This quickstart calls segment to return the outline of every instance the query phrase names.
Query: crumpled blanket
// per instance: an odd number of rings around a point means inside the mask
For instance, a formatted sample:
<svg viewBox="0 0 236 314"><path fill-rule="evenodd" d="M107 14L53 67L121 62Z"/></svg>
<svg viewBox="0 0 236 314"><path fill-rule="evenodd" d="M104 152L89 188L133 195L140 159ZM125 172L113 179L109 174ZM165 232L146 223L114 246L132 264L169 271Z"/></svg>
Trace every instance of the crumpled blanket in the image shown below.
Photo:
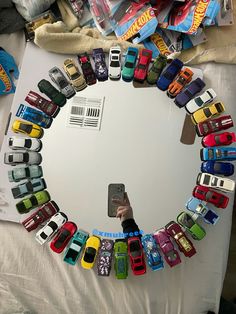
<svg viewBox="0 0 236 314"><path fill-rule="evenodd" d="M20 30L24 28L25 22L21 15L18 13L16 9L11 0L1 0L0 3L0 34L8 34L13 33Z"/></svg>

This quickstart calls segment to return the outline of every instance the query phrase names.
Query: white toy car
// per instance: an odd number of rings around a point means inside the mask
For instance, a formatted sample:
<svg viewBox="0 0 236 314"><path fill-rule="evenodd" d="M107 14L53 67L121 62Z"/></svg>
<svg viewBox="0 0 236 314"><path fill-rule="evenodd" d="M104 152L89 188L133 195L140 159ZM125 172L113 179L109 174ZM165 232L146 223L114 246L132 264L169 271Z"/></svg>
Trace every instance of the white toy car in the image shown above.
<svg viewBox="0 0 236 314"><path fill-rule="evenodd" d="M210 104L216 97L217 96L215 92L211 87L210 89L208 89L202 94L189 101L185 107L186 111L191 114L193 113L205 105Z"/></svg>
<svg viewBox="0 0 236 314"><path fill-rule="evenodd" d="M30 151L28 152L16 152L8 153L10 152L5 153L4 158L4 162L5 164L9 164L14 166L18 164L37 165L41 163L42 161L42 155L37 152Z"/></svg>
<svg viewBox="0 0 236 314"><path fill-rule="evenodd" d="M53 67L53 68L49 70L49 75L51 79L57 86L60 90L65 96L66 98L70 98L75 95L75 90L67 80L65 76L62 72L58 67Z"/></svg>
<svg viewBox="0 0 236 314"><path fill-rule="evenodd" d="M36 138L26 138L14 136L13 136L8 139L8 144L11 149L15 150L20 149L24 149L38 152L39 151L40 151L42 147L42 141Z"/></svg>
<svg viewBox="0 0 236 314"><path fill-rule="evenodd" d="M235 189L235 181L232 180L227 178L220 177L207 173L199 173L197 179L197 185L201 185L203 186L210 187L221 190L227 192L233 192Z"/></svg>
<svg viewBox="0 0 236 314"><path fill-rule="evenodd" d="M119 46L115 46L110 48L109 57L109 75L110 79L116 80L114 79L119 79L121 75L121 49Z"/></svg>
<svg viewBox="0 0 236 314"><path fill-rule="evenodd" d="M56 233L59 229L60 227L66 223L68 219L66 215L64 213L60 212L59 212L54 215L51 218L46 225L37 232L35 238L37 241L38 242L42 245L46 242L50 240Z"/></svg>

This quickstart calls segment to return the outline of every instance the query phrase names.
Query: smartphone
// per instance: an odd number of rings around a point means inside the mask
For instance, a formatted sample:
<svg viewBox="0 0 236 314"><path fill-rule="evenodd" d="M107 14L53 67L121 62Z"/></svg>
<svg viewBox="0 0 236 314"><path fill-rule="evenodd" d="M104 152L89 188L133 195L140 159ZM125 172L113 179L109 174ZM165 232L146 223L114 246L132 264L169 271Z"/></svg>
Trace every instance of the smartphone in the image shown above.
<svg viewBox="0 0 236 314"><path fill-rule="evenodd" d="M118 199L122 201L124 200L125 190L125 185L121 183L113 183L108 185L108 216L111 217L116 217L117 209L117 208L119 205L114 204L112 201L112 199Z"/></svg>

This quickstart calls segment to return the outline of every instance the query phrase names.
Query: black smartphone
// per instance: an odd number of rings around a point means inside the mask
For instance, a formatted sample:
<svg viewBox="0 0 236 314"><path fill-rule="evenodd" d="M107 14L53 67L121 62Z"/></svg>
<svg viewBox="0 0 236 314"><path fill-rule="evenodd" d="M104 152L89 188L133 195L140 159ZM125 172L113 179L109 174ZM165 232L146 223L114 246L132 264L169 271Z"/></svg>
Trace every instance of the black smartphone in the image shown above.
<svg viewBox="0 0 236 314"><path fill-rule="evenodd" d="M108 216L111 217L116 217L117 209L117 208L119 205L114 204L112 201L112 199L118 199L122 201L124 201L125 191L125 185L121 183L110 183L108 187Z"/></svg>

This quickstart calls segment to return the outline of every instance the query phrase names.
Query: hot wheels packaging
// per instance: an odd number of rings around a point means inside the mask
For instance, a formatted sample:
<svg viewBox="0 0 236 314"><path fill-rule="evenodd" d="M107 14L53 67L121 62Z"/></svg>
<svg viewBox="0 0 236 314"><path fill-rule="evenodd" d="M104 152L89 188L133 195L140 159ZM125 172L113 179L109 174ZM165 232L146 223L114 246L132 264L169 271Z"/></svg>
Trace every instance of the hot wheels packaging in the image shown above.
<svg viewBox="0 0 236 314"><path fill-rule="evenodd" d="M17 66L13 57L2 48L0 46L0 95L10 94L15 92L15 86L11 77L10 72L13 73L15 79L18 79L19 73L18 67Z"/></svg>

